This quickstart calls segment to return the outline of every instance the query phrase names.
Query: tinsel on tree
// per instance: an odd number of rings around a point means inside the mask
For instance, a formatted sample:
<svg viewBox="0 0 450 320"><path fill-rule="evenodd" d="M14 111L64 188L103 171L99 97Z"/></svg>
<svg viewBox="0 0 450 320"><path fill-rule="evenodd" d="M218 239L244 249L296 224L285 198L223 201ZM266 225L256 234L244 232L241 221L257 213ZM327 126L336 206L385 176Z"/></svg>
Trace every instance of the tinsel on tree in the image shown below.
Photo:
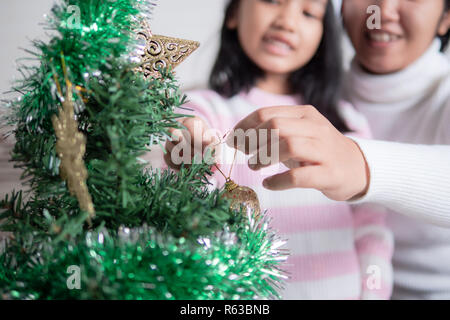
<svg viewBox="0 0 450 320"><path fill-rule="evenodd" d="M281 263L286 256L278 247L283 243L269 227L264 213L257 218L253 213L230 209L230 202L222 197L223 190L211 190L207 179L212 174L206 162L182 168L179 172L163 171L147 166L139 157L169 137L168 128L180 127L176 119L184 116L173 111L185 102L170 69L160 69L160 76L146 79L138 70L142 46L136 38L136 32L154 4L137 0L66 0L54 5L47 22L52 37L48 42L34 41L30 52L38 64L19 67L24 79L12 89L21 96L7 102L8 116L3 125L12 125L16 141L11 158L23 171L23 178L28 188L25 194L13 191L0 202L0 230L9 235L0 246L0 299L238 299L277 298L282 276ZM80 183L71 186L70 174L81 180L85 172L87 177L84 201L77 191ZM80 288L69 288L70 267L79 267ZM69 125L62 125L55 131L62 122L65 108L72 107L74 114L66 113L66 121L76 120L75 132L68 131ZM69 22L73 16L72 5L79 9L79 26L73 27ZM78 154L78 160L68 161L66 155ZM63 158L61 148L69 149ZM72 142L78 151L71 150Z"/></svg>

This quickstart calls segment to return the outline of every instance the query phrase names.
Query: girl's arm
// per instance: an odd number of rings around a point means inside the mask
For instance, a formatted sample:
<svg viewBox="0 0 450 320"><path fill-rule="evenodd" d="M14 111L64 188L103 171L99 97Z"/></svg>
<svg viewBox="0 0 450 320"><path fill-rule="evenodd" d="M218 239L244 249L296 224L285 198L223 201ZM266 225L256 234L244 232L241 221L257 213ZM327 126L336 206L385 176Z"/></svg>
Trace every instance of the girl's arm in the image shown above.
<svg viewBox="0 0 450 320"><path fill-rule="evenodd" d="M355 246L358 256L361 273L361 299L366 300L390 299L392 291L393 281L393 273L391 261L394 247L393 233L386 227L386 211L377 205L353 205L353 213L355 233Z"/></svg>
<svg viewBox="0 0 450 320"><path fill-rule="evenodd" d="M164 159L165 165L162 169L166 169L170 166L173 169L180 169L179 163L181 159L177 159L177 164L174 164L171 158L172 154L172 149L177 155L179 150L188 151L192 156L201 152L203 154L207 146L213 146L217 144L223 129L223 121L220 121L220 109L217 105L220 101L216 93L208 90L193 91L187 94L188 102L175 111L179 114L190 116L195 116L195 118L181 118L177 121L188 129L169 129L169 133L182 138L175 139L175 141L167 141L165 146L166 152ZM216 166L211 166L211 171L216 173ZM215 159L220 160L220 154L218 153ZM220 152L220 148L216 148L216 152ZM216 165L220 167L220 161ZM201 145L201 151L199 148ZM173 149L177 147L177 150Z"/></svg>
<svg viewBox="0 0 450 320"><path fill-rule="evenodd" d="M417 145L391 142L377 141L350 137L357 143L364 154L370 170L370 182L368 192L361 198L349 202L353 204L372 203L379 204L399 213L433 224L444 227L450 227L450 146L444 145Z"/></svg>

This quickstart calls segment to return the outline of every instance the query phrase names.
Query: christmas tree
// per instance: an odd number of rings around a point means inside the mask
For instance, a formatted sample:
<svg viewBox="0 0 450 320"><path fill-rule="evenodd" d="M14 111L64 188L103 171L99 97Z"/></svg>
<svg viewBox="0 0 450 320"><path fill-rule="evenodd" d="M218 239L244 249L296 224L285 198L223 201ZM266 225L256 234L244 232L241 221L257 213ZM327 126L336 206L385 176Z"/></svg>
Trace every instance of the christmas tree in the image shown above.
<svg viewBox="0 0 450 320"><path fill-rule="evenodd" d="M47 24L53 35L48 42L34 41L31 52L38 65L20 67L24 79L12 89L21 96L6 103L9 113L4 124L13 125L16 142L11 159L24 171L23 178L28 188L26 193L12 191L0 204L0 232L8 232L8 236L0 246L0 298L7 299L240 299L275 298L283 276L279 264L286 258L280 247L282 243L270 228L264 213L259 216L250 211L231 209L229 200L222 197L224 190L210 190L208 178L212 173L205 159L188 167L183 165L179 172L150 168L139 157L169 137L168 128L181 128L176 119L184 116L173 111L186 102L170 68L158 68L158 73L145 77L143 73L142 51L145 45L136 37L154 3L136 0L65 0L54 6Z"/></svg>

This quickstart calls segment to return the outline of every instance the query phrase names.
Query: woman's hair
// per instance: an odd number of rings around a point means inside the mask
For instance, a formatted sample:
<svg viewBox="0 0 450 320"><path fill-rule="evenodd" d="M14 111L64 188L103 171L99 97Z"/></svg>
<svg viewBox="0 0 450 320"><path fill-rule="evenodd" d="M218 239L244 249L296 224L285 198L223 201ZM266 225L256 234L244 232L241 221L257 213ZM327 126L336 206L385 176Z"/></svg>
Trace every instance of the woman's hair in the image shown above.
<svg viewBox="0 0 450 320"><path fill-rule="evenodd" d="M312 105L320 112L341 132L351 131L338 113L338 105L341 93L341 84L343 72L341 46L341 28L337 21L331 0L329 0L323 22L324 30L321 42L317 51L308 64L292 73L289 77L290 90L292 94L300 94L303 99L302 103ZM210 87L223 96L231 97L244 90L248 91L255 85L256 81L264 77L264 71L255 64L244 52L239 42L237 30L227 28L227 22L235 13L241 0L231 0L226 10L224 22L221 33L221 45L209 81Z"/></svg>
<svg viewBox="0 0 450 320"><path fill-rule="evenodd" d="M441 50L441 51L445 51L446 47L447 48L450 38L450 30L448 30L448 32L443 36L439 36L439 39L440 37L442 43ZM445 12L450 11L450 0L445 0L445 8L444 15L445 13Z"/></svg>

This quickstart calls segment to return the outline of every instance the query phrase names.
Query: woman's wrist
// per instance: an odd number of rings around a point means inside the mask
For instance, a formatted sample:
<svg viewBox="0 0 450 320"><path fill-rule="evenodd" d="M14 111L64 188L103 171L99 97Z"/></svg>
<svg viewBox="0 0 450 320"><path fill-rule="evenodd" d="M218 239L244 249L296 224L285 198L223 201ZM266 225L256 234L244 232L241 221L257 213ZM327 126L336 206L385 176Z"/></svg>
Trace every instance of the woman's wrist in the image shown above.
<svg viewBox="0 0 450 320"><path fill-rule="evenodd" d="M370 185L370 180L371 176L370 173L370 169L366 158L363 152L358 143L354 140L350 138L357 147L361 156L362 161L364 161L364 163L365 171L363 175L358 175L362 178L358 180L362 180L364 181L360 184L364 187L358 189L360 190L354 195L354 196L347 200L348 201L355 201L365 196L367 193L369 189Z"/></svg>

